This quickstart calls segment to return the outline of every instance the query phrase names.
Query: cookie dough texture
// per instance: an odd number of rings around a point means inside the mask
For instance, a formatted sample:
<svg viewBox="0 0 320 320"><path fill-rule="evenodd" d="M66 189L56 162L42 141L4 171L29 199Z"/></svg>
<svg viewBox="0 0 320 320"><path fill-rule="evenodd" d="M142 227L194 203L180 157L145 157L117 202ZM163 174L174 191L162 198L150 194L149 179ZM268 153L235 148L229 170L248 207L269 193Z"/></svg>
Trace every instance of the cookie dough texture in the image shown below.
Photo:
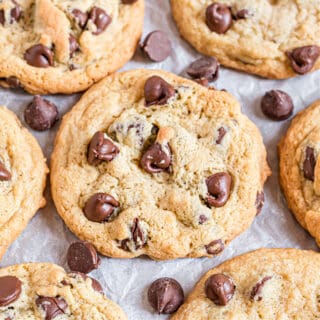
<svg viewBox="0 0 320 320"><path fill-rule="evenodd" d="M131 258L145 254L155 259L172 259L182 257L192 257L209 256L205 246L218 239L217 251L250 226L257 212L255 202L270 171L266 161L266 153L259 130L241 112L239 103L227 92L210 90L194 82L162 71L150 70L136 70L113 75L106 78L90 89L64 118L56 138L52 161L52 171L51 180L53 197L58 211L68 226L79 238L89 241L104 255L122 258ZM171 171L151 174L142 169L140 162L145 146L152 135L154 126L159 127L159 135L169 132L168 141L172 155ZM113 220L103 223L89 221L82 212L85 204L92 194L104 192L113 196L120 204L120 212ZM206 178L214 173L226 171L232 176L231 194L225 205L219 208L208 207L204 200L207 196ZM104 131L108 137L121 151L112 161L93 166L87 162L87 149L92 137L98 131ZM164 105L145 106L144 87L148 78L157 75L173 86L176 92ZM226 132L220 144L216 144L221 126ZM128 250L121 249L121 240L129 241ZM138 217L140 228L135 228L135 222ZM146 243L137 243L142 239L147 239ZM135 251L134 244L140 248Z"/></svg>
<svg viewBox="0 0 320 320"><path fill-rule="evenodd" d="M53 318L61 320L69 319L74 320L92 319L99 320L123 320L127 319L124 313L118 305L105 297L104 295L93 289L91 277L84 278L79 275L72 274L68 274L60 267L56 265L48 263L31 263L27 264L15 265L0 270L0 277L9 275L17 277L22 283L22 289L19 298L9 305L0 307L0 319L31 320L40 320L45 319L43 310L36 302L38 297L50 297L54 298L58 297L63 298L68 305L64 314L60 314Z"/></svg>
<svg viewBox="0 0 320 320"><path fill-rule="evenodd" d="M280 182L287 200L288 205L301 225L314 237L319 245L320 241L320 175L319 167L320 163L319 159L320 149L320 101L316 101L306 109L297 114L279 145L280 169ZM314 175L313 181L305 176L304 164L307 156L307 149L313 150L314 162L310 169Z"/></svg>
<svg viewBox="0 0 320 320"><path fill-rule="evenodd" d="M205 0L171 0L172 12L180 33L196 50L205 55L217 57L222 64L228 67L259 75L263 77L278 79L289 78L297 75L292 69L286 51L299 47L311 45L320 46L320 4L318 0L307 1L303 0L282 0L278 1L264 0L221 0L217 1ZM220 34L210 31L205 21L205 10L212 2L217 2L231 6L233 15L244 9L248 11L248 17L244 19L234 19L231 27L225 34ZM313 70L320 69L320 59L318 59Z"/></svg>
<svg viewBox="0 0 320 320"><path fill-rule="evenodd" d="M225 320L230 319L249 320L264 319L268 320L293 319L316 319L320 318L319 295L320 276L317 271L320 266L320 256L317 252L292 249L261 249L231 259L212 269L202 277L185 302L170 320ZM205 282L212 274L221 274L231 277L236 287L234 295L226 306L217 306L205 295ZM252 297L253 288L263 279L267 279L258 291L258 296Z"/></svg>
<svg viewBox="0 0 320 320"><path fill-rule="evenodd" d="M27 91L40 94L51 93L71 93L85 90L98 80L120 68L131 58L134 53L142 31L144 11L144 0L139 0L132 4L123 4L121 0L70 0L66 1L58 0L16 0L23 11L22 17L17 21L10 22L10 10L14 5L11 0L0 1L0 9L4 8L7 18L4 25L0 24L0 76L3 86L7 84L5 79L15 77L19 80L21 86ZM103 32L98 35L94 34L95 26L90 21L84 29L80 28L72 12L75 8L84 12L88 12L94 7L101 8L111 17L112 21ZM54 54L54 66L46 68L35 67L28 64L24 58L25 51L36 44L42 44L52 49ZM69 38L71 34L78 43L81 48L70 57L70 50Z"/></svg>
<svg viewBox="0 0 320 320"><path fill-rule="evenodd" d="M14 241L27 225L38 209L45 205L45 200L43 196L43 192L45 187L46 175L48 171L42 151L36 140L21 124L16 115L4 107L0 107L0 161L11 174L11 181L0 181L0 259L10 244Z"/></svg>

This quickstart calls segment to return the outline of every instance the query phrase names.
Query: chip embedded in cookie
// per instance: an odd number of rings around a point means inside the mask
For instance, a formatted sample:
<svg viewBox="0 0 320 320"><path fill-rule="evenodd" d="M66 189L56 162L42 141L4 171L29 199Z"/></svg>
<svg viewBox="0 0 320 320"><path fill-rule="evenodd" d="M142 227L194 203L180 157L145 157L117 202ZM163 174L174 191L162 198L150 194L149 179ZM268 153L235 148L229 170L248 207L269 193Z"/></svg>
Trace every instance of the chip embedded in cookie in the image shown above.
<svg viewBox="0 0 320 320"><path fill-rule="evenodd" d="M283 79L305 74L320 68L320 26L317 15L320 10L320 1L297 1L291 0L281 1L259 0L221 0L217 1L187 0L171 0L172 13L181 34L196 50L205 55L218 58L219 62L224 66L259 75L266 78Z"/></svg>
<svg viewBox="0 0 320 320"><path fill-rule="evenodd" d="M0 85L13 88L20 87L31 93L41 94L52 93L64 93L68 94L85 90L100 79L120 68L133 56L141 36L144 13L144 0L129 1L125 0L66 0L2 0L0 4Z"/></svg>
<svg viewBox="0 0 320 320"><path fill-rule="evenodd" d="M192 81L161 71L135 70L108 77L89 90L72 110L65 116L56 139L52 160L51 180L53 197L59 213L71 230L80 238L93 244L100 253L111 257L132 258L145 254L155 259L172 259L182 257L213 256L222 252L226 245L241 232L248 228L263 204L263 185L270 171L266 161L266 153L259 130L241 112L239 104L229 93L208 89Z"/></svg>
<svg viewBox="0 0 320 320"><path fill-rule="evenodd" d="M14 241L27 225L30 220L35 214L37 210L45 205L45 200L43 196L46 180L46 176L48 171L44 157L41 149L34 137L23 127L14 113L4 107L0 107L0 212L0 259L10 244Z"/></svg>

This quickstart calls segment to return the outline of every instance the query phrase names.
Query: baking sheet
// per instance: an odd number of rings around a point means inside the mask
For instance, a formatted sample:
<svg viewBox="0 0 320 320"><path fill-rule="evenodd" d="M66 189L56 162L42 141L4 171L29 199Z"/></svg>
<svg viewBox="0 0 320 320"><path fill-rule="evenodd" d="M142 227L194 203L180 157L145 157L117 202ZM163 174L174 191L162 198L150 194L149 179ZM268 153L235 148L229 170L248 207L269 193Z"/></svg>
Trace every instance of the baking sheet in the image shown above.
<svg viewBox="0 0 320 320"><path fill-rule="evenodd" d="M260 110L260 100L266 90L279 89L286 91L293 99L296 113L320 97L320 71L301 77L284 81L271 81L222 68L219 79L213 84L219 89L225 88L240 100L243 111L261 130L268 153L268 160L273 172L265 186L266 202L261 214L254 220L252 227L234 240L220 256L212 258L189 259L161 262L156 262L144 257L130 260L126 260L103 258L100 268L91 274L101 282L108 297L120 304L131 320L167 319L169 317L156 315L148 304L147 297L148 284L160 277L172 277L180 282L187 295L196 282L207 270L232 257L262 247L291 247L318 250L313 239L300 227L288 210L278 184L278 172L277 143L291 121L274 122L265 118ZM66 268L66 254L69 244L76 239L67 228L57 214L51 199L48 187L46 191L47 206L39 212L26 229L10 248L1 262L1 266L26 262L53 262ZM130 63L125 66L124 70L138 68L164 69L177 74L183 74L184 69L200 55L181 39L172 19L168 0L146 0L146 13L144 31L144 36L151 31L158 29L165 31L169 36L173 44L173 55L162 63L151 63L138 52ZM17 114L24 124L23 110L33 97L21 91L0 89L0 103L7 106ZM40 143L49 162L58 125L43 134L32 131ZM71 96L51 96L47 98L58 106L61 116L69 110L81 95Z"/></svg>

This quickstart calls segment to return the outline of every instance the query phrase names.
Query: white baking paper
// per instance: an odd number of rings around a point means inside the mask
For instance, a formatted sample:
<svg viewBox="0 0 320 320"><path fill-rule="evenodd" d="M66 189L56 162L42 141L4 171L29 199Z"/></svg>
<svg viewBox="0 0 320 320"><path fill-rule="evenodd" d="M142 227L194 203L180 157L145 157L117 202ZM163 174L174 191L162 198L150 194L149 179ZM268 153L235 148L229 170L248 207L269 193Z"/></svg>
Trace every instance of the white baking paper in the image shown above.
<svg viewBox="0 0 320 320"><path fill-rule="evenodd" d="M232 257L262 247L291 247L318 250L314 240L301 228L288 210L278 182L277 143L288 127L290 121L276 122L266 119L260 108L260 100L266 90L279 89L286 91L293 99L296 113L320 97L320 71L300 77L283 81L267 80L222 68L219 79L213 84L219 89L225 88L241 101L243 111L261 130L268 153L268 158L273 174L265 186L266 202L262 212L255 220L251 228L234 240L220 256L212 258L189 259L161 262L156 262L146 258L126 260L103 258L100 268L92 273L102 284L107 295L124 309L129 319L136 320L167 319L169 317L156 315L147 302L147 288L152 281L160 277L172 277L180 282L187 295L200 277L211 268ZM1 262L1 266L27 262L53 262L66 268L66 254L69 244L76 239L70 232L57 214L50 196L49 187L45 193L48 205L37 214L26 229L10 248ZM164 69L177 74L183 74L184 69L200 55L185 42L180 37L172 18L168 0L146 0L146 13L143 36L156 29L165 30L173 44L173 53L164 63L151 63L138 52L130 63L125 66L124 70L138 68ZM33 97L21 91L0 89L0 104L6 105L17 114L24 124L23 110ZM49 161L58 124L53 129L43 133L32 132L37 138ZM56 103L62 115L67 112L81 95L65 96L49 96L48 99Z"/></svg>

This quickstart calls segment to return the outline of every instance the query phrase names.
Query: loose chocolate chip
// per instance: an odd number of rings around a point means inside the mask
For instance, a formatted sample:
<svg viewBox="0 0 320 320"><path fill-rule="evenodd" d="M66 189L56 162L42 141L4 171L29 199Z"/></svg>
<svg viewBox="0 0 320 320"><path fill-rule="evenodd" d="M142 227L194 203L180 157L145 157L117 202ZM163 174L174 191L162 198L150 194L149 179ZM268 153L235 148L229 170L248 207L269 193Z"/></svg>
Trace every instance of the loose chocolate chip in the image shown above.
<svg viewBox="0 0 320 320"><path fill-rule="evenodd" d="M264 204L265 198L264 193L262 190L261 192L257 192L255 204L255 206L257 210L256 214L258 215L261 211Z"/></svg>
<svg viewBox="0 0 320 320"><path fill-rule="evenodd" d="M11 179L11 173L5 168L4 164L0 161L0 181L10 181Z"/></svg>
<svg viewBox="0 0 320 320"><path fill-rule="evenodd" d="M237 10L237 14L236 12L235 18L239 20L242 19L246 19L250 17L251 16L253 15L249 12L250 11L246 9L242 9L238 11Z"/></svg>
<svg viewBox="0 0 320 320"><path fill-rule="evenodd" d="M102 294L104 294L103 289L100 283L95 279L83 273L79 272L73 272L69 274L69 277L75 278L78 276L85 280L88 278L92 279L91 280L91 285L94 290ZM67 280L63 280L61 283L64 285L71 285Z"/></svg>
<svg viewBox="0 0 320 320"><path fill-rule="evenodd" d="M220 239L219 239L211 242L207 245L205 247L208 254L216 255L217 254L221 253L224 249L224 244L222 240Z"/></svg>
<svg viewBox="0 0 320 320"><path fill-rule="evenodd" d="M76 242L71 244L68 250L67 255L67 259L68 265L71 271L74 271L84 273L88 273L95 269L97 269L101 262L99 257L93 245L88 242Z"/></svg>
<svg viewBox="0 0 320 320"><path fill-rule="evenodd" d="M211 175L206 180L206 182L208 190L208 194L207 201L210 206L218 207L222 207L227 201L229 197L230 193L231 186L232 180L231 176L228 173L222 172Z"/></svg>
<svg viewBox="0 0 320 320"><path fill-rule="evenodd" d="M57 107L54 104L38 95L35 95L31 103L27 106L24 112L24 116L25 120L29 126L33 129L38 131L42 131L50 129L56 122L59 118L58 115L59 115Z"/></svg>
<svg viewBox="0 0 320 320"><path fill-rule="evenodd" d="M172 49L171 43L169 39L165 33L159 30L149 33L148 35L144 41L141 45L143 52L147 55L149 59L156 62L160 62L164 60L170 56Z"/></svg>
<svg viewBox="0 0 320 320"><path fill-rule="evenodd" d="M219 34L222 34L226 32L231 27L232 23L232 14L230 9L227 5L218 3L214 3L207 7L206 12L206 23L210 30Z"/></svg>
<svg viewBox="0 0 320 320"><path fill-rule="evenodd" d="M205 215L204 215L203 214L199 216L199 224L201 225L205 223L208 219Z"/></svg>
<svg viewBox="0 0 320 320"><path fill-rule="evenodd" d="M110 16L101 8L97 7L93 7L90 12L89 15L89 20L91 20L96 26L96 31L92 33L95 35L98 35L102 33L108 26L111 22L112 20Z"/></svg>
<svg viewBox="0 0 320 320"><path fill-rule="evenodd" d="M222 141L226 133L226 130L222 127L221 126L218 130L218 138L216 140L216 144L221 144Z"/></svg>
<svg viewBox="0 0 320 320"><path fill-rule="evenodd" d="M304 177L309 180L314 181L314 172L316 164L315 154L314 153L314 149L310 147L307 147L305 153L305 159L303 163L303 169Z"/></svg>
<svg viewBox="0 0 320 320"><path fill-rule="evenodd" d="M296 48L291 51L287 51L286 53L291 62L291 66L294 71L299 74L304 74L310 71L313 67L320 55L320 47L313 45L309 46L307 46Z"/></svg>
<svg viewBox="0 0 320 320"><path fill-rule="evenodd" d="M88 13L86 13L78 9L73 9L72 11L72 15L74 16L76 21L82 30L86 25L88 20Z"/></svg>
<svg viewBox="0 0 320 320"><path fill-rule="evenodd" d="M266 276L253 287L251 292L250 294L250 298L253 300L257 301L261 301L262 300L262 296L261 295L262 289L267 281L273 278L270 276Z"/></svg>
<svg viewBox="0 0 320 320"><path fill-rule="evenodd" d="M138 0L122 0L122 3L125 4L132 4L136 2Z"/></svg>
<svg viewBox="0 0 320 320"><path fill-rule="evenodd" d="M24 57L24 58L29 65L36 67L42 68L46 68L54 65L54 55L52 51L47 47L41 44L38 44L31 47L25 52Z"/></svg>
<svg viewBox="0 0 320 320"><path fill-rule="evenodd" d="M15 4L15 7L11 9L10 14L11 18L10 23L13 23L15 21L19 21L22 15L22 10L19 4L14 0L11 1Z"/></svg>
<svg viewBox="0 0 320 320"><path fill-rule="evenodd" d="M140 163L143 169L149 173L157 173L162 172L169 168L169 167L171 163L171 154L169 146L163 146L158 143L155 143L149 147L143 155L141 159ZM164 150L165 147L168 150Z"/></svg>
<svg viewBox="0 0 320 320"><path fill-rule="evenodd" d="M217 59L213 57L204 57L197 60L190 64L186 71L189 76L193 78L198 79L204 78L211 82L217 79L219 74L219 64Z"/></svg>
<svg viewBox="0 0 320 320"><path fill-rule="evenodd" d="M88 148L88 163L95 166L98 165L104 161L108 161L109 162L113 160L117 155L120 151L118 147L110 140L106 138L104 133L100 131L97 131L92 138Z"/></svg>
<svg viewBox="0 0 320 320"><path fill-rule="evenodd" d="M74 53L80 49L78 48L80 48L76 38L71 34L70 33L69 40L70 56L71 57L73 57Z"/></svg>
<svg viewBox="0 0 320 320"><path fill-rule="evenodd" d="M21 293L22 282L16 277L14 276L4 276L0 277L0 307L6 306L10 304L18 299Z"/></svg>
<svg viewBox="0 0 320 320"><path fill-rule="evenodd" d="M66 310L67 310L68 306L67 302L61 297L45 297L41 296L36 299L36 303L38 307L40 307L43 311L45 315L45 320L51 320L60 315L61 315L65 314Z"/></svg>
<svg viewBox="0 0 320 320"><path fill-rule="evenodd" d="M148 300L150 304L153 308L158 314L171 314L175 312L182 304L184 300L184 294L183 290L181 286L175 279L164 277L165 278L160 278L154 281L150 286L148 290Z"/></svg>
<svg viewBox="0 0 320 320"><path fill-rule="evenodd" d="M205 283L205 292L207 297L217 305L224 306L230 301L234 294L235 288L236 288L231 278L223 274L214 274L207 279Z"/></svg>
<svg viewBox="0 0 320 320"><path fill-rule="evenodd" d="M131 233L131 239L128 238L120 241L119 246L120 244L120 248L126 251L131 251L130 246L129 247L130 242L133 242L133 250L137 250L143 247L147 242L147 237L144 233L140 225L139 219L135 218L132 225L130 229Z"/></svg>
<svg viewBox="0 0 320 320"><path fill-rule="evenodd" d="M175 94L175 89L168 83L165 80L158 76L153 76L149 78L148 78L145 84L144 91L146 103L147 106L155 105L156 104L161 105L166 104L169 99Z"/></svg>
<svg viewBox="0 0 320 320"><path fill-rule="evenodd" d="M266 92L261 101L261 108L263 113L268 117L272 119L277 121L284 120L288 118L292 115L293 111L293 103L291 97L286 93L280 90L273 90Z"/></svg>

